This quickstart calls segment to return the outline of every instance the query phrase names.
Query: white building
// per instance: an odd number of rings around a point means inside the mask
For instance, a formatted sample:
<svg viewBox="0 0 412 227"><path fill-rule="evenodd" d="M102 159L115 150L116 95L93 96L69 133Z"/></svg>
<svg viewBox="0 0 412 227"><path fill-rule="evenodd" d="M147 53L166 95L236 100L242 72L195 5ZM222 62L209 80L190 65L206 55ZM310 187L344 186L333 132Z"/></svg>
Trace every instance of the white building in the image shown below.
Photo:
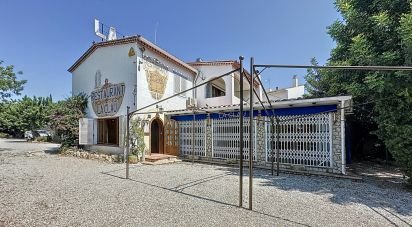
<svg viewBox="0 0 412 227"><path fill-rule="evenodd" d="M305 92L305 90L304 85L299 85L298 79L299 78L295 75L292 80L292 85L291 87L283 88L279 89L277 86L274 90L270 89L267 92L270 100L284 100L302 98Z"/></svg>
<svg viewBox="0 0 412 227"><path fill-rule="evenodd" d="M228 76L212 81L205 86L200 87L196 89L196 97L199 107L211 106L232 105L240 103L240 72L235 72ZM203 61L199 59L195 62L187 63L198 70L198 74L195 80L195 84L199 84L211 80L217 76L227 73L240 67L239 62L234 60L218 61ZM249 84L248 79L250 79L250 75L246 70L247 79L244 79L243 87L244 93L244 100L249 100ZM260 98L262 97L260 84L255 80L255 88ZM257 100L255 95L253 99Z"/></svg>
<svg viewBox="0 0 412 227"><path fill-rule="evenodd" d="M121 153L124 145L126 107L130 106L130 111L134 111L160 100L183 91L192 87L194 80L196 85L238 68L240 64L236 61L222 61L186 63L147 40L140 35L126 38L95 43L68 69L72 74L72 92L74 96L83 93L90 96L87 111L87 120L82 120L82 127L80 139L81 144L90 145L90 149ZM164 124L163 114L158 111L182 110L186 109L186 99L196 97L197 107L239 104L239 94L240 90L239 73L237 72L209 83L194 90L180 95L158 105L144 110L148 111L159 112L159 114L148 114L139 117L151 122L158 124L159 132L157 136L157 140L163 137L161 130ZM146 139L150 152L162 152L162 146L153 148L162 141L153 141L149 134L152 125L146 129ZM245 95L249 91L249 84L246 78L244 82ZM260 85L256 81L255 88L261 93ZM247 101L248 95L244 96Z"/></svg>
<svg viewBox="0 0 412 227"><path fill-rule="evenodd" d="M200 61L186 63L140 36L134 36L125 38L95 43L68 69L72 74L72 95L83 93L89 96L86 118L79 120L80 133L79 143L86 146L87 150L124 154L125 143L127 106L131 112L138 110L133 119L140 119L140 125L144 130L145 152L149 155L155 153L177 155L183 157L190 156L211 161L221 161L239 158L239 114L240 75L238 71L232 72L240 66L238 62L233 60L221 61ZM280 163L286 168L293 166L310 171L319 171L337 173L345 173L345 109L351 105L351 97L334 97L319 99L289 100L303 96L304 89L295 78L293 87L277 91L270 92L272 103L265 102L266 112L257 102L262 96L261 85L255 81L254 86L257 96L253 97L256 104L254 113L249 113L248 109L250 76L246 70L243 88L245 103L245 115L253 115L253 141L254 153L253 160L262 167L269 167L276 144L273 135L274 128L268 123L276 115L279 119L281 135ZM187 100L193 103L195 97L198 108L194 111L187 108ZM248 133L244 133L245 153L249 148ZM198 89L184 93L188 89L202 84ZM245 119L245 130L249 131L249 120ZM214 80L212 79L230 72L227 76ZM174 97L161 102L159 101L174 95Z"/></svg>
<svg viewBox="0 0 412 227"><path fill-rule="evenodd" d="M93 44L69 69L72 74L72 95L83 93L90 95L87 111L88 121L83 123L80 140L82 144L95 145L90 148L114 152L123 152L126 108L130 106L130 112L192 87L194 78L197 74L197 70L140 36L134 36L126 38L97 43ZM188 92L172 99L146 111L155 111L159 109L186 109L186 99L192 97L192 92ZM162 124L160 119L154 123Z"/></svg>

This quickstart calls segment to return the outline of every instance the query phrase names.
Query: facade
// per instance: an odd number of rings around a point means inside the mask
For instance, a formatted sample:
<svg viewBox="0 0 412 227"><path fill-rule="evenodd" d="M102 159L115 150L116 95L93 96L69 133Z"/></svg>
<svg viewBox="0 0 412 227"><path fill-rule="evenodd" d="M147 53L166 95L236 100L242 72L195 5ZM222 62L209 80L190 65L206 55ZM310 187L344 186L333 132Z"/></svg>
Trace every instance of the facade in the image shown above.
<svg viewBox="0 0 412 227"><path fill-rule="evenodd" d="M240 76L238 72L234 72L224 77L214 80L218 76L232 71L240 66L237 61L200 61L186 63L167 52L140 36L102 42L93 44L69 69L72 74L72 95L83 93L89 96L86 118L79 119L79 143L89 150L117 154L125 154L126 117L128 106L130 112L140 110L132 116L144 130L145 154L149 155L157 153L162 154L176 155L186 158L195 158L200 160L224 162L238 159L239 123L239 113ZM345 167L344 126L345 111L338 109L350 104L351 98L346 96L320 99L280 100L273 99L273 110L266 112L262 110L260 104L256 103L254 115L254 154L253 159L257 166L266 167L271 164L273 147L280 146L280 162L284 168L301 168L307 171L319 171L344 174ZM275 115L281 125L281 141L279 145L274 140L274 128L269 122ZM246 106L248 101L250 75L245 70L246 78L243 83ZM254 100L263 96L261 86L257 81L254 85L256 92ZM248 140L249 134L245 132L245 145L244 155L247 160ZM154 106L146 107L173 95L176 96ZM201 84L206 84L192 91L183 93L188 89ZM249 130L249 120L245 118L245 131ZM267 109L270 104L266 101ZM289 96L285 99L295 98Z"/></svg>
<svg viewBox="0 0 412 227"><path fill-rule="evenodd" d="M263 168L271 168L273 156L273 162L277 162L276 156L277 148L279 148L279 160L281 168L285 170L298 171L320 172L338 174L345 174L346 161L345 136L345 113L349 111L348 107L351 106L351 96L346 96L325 98L278 101L272 104L273 109L266 103L267 112L259 105L255 104L253 116L254 120L253 125L253 160L255 166ZM171 114L166 117L177 121L180 155L188 159L202 160L207 162L230 163L236 162L239 158L239 133L239 105L204 108L204 113L196 114L194 119L190 111L180 111ZM249 159L249 116L249 112L245 110L244 127L244 159ZM276 124L272 124L271 117L275 123L277 117L279 124L279 145L276 139ZM192 148L192 138L194 143Z"/></svg>
<svg viewBox="0 0 412 227"><path fill-rule="evenodd" d="M129 111L134 111L161 99L180 92L191 87L197 70L151 43L141 36L132 37L93 44L86 52L69 70L72 74L72 91L73 95L84 93L90 96L87 111L87 119L82 119L80 123L80 143L86 145L89 149L115 153L123 153L127 106L131 107ZM192 91L176 97L153 108L144 111L151 111L177 109L186 109L186 98L192 98ZM163 117L154 115L146 120L152 121L156 118L155 122L161 123Z"/></svg>

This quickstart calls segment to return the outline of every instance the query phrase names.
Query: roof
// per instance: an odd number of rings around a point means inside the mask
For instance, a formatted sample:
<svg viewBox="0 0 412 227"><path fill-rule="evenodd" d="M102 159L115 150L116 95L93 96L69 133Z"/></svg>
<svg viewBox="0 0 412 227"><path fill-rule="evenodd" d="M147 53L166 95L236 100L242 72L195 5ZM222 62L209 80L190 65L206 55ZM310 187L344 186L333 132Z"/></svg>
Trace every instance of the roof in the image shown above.
<svg viewBox="0 0 412 227"><path fill-rule="evenodd" d="M151 42L139 35L135 36L113 40L95 43L67 70L70 72L72 72L80 65L98 48L103 47L119 45L131 43L137 43L155 52L165 58L176 63L177 64L190 71L195 75L197 74L197 70L181 60Z"/></svg>
<svg viewBox="0 0 412 227"><path fill-rule="evenodd" d="M199 61L186 63L192 66L196 66L213 65L233 65L239 67L240 65L238 61L234 60L217 60L213 61Z"/></svg>
<svg viewBox="0 0 412 227"><path fill-rule="evenodd" d="M212 61L199 61L187 63L188 64L192 66L215 66L226 65L230 65L234 68L240 68L240 63L236 60L216 60ZM249 82L251 77L249 72L245 69L244 70L244 71L246 74ZM256 80L254 82L254 86L257 87L258 87L260 83Z"/></svg>

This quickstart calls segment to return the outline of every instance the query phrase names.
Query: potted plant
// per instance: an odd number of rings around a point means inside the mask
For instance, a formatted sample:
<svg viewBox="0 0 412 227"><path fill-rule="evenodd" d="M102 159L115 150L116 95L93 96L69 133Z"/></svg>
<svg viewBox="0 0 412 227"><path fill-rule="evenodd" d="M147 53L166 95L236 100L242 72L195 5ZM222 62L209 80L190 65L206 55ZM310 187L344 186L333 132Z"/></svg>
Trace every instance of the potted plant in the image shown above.
<svg viewBox="0 0 412 227"><path fill-rule="evenodd" d="M129 154L128 159L128 160L130 164L134 164L138 163L138 156L132 153L133 154Z"/></svg>

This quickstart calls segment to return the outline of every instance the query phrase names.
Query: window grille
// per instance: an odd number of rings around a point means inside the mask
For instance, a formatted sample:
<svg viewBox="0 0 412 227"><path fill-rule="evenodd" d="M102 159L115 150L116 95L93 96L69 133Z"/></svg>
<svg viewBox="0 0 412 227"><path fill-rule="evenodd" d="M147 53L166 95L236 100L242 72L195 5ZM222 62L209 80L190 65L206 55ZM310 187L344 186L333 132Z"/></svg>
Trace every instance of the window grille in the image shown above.
<svg viewBox="0 0 412 227"><path fill-rule="evenodd" d="M270 162L272 157L272 151L274 156L274 162L277 162L276 155L276 149L279 145L279 155L280 163L288 164L323 167L332 167L332 113L321 113L321 114L301 116L280 116L279 144L276 143L276 129L274 129L268 119L266 119L266 161Z"/></svg>
<svg viewBox="0 0 412 227"><path fill-rule="evenodd" d="M216 158L235 159L239 159L239 143L240 139L239 135L240 125L239 118L223 118L221 119L213 119L212 122L213 141L212 156ZM243 123L244 131L243 142L244 140L243 158L248 161L249 157L249 118L244 118ZM254 145L256 145L256 122L254 122L254 130L253 134L254 140ZM256 160L256 149L254 149L253 160Z"/></svg>
<svg viewBox="0 0 412 227"><path fill-rule="evenodd" d="M183 155L192 155L192 137L193 135L192 130L193 128L192 121L179 121L179 132L180 154ZM195 120L194 125L194 154L197 156L206 156L206 121L202 120Z"/></svg>

